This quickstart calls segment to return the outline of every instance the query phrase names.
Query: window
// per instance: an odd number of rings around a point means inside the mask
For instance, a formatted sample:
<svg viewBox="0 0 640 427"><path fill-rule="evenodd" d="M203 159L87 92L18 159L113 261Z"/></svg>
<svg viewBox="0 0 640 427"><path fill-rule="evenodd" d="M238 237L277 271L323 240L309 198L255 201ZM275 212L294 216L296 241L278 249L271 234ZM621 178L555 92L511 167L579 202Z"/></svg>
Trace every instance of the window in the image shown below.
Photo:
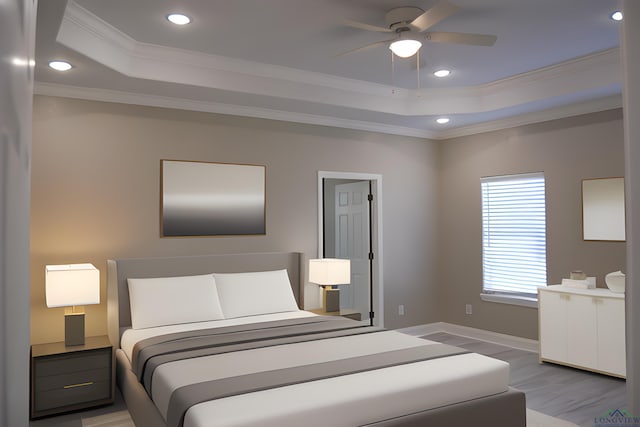
<svg viewBox="0 0 640 427"><path fill-rule="evenodd" d="M533 173L516 175L482 178L481 183L482 198L483 276L483 296L489 296L488 300L500 302L502 296L512 300L537 301L537 288L547 284L546 261L546 224L545 181L543 173Z"/></svg>

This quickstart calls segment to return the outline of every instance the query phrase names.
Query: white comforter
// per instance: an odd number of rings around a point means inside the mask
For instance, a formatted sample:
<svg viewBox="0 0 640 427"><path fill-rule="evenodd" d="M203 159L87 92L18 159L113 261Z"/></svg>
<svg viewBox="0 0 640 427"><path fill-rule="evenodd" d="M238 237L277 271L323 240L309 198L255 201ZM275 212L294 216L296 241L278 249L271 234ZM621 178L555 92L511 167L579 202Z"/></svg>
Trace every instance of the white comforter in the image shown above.
<svg viewBox="0 0 640 427"><path fill-rule="evenodd" d="M503 392L508 389L509 365L505 362L474 353L470 353L305 383L215 400L193 406L186 414L183 427L243 426L279 427L286 426L355 426ZM172 362L158 367L154 373L152 390L155 404L165 418L171 392L182 385L272 369L295 366L423 345L429 341L392 331L283 345ZM201 323L124 332L121 345L130 359L132 346L139 340L155 335L186 330L193 327L200 329L212 326ZM302 312L260 316L262 321L294 316L305 317L314 314ZM250 322L250 317L214 322L221 326Z"/></svg>

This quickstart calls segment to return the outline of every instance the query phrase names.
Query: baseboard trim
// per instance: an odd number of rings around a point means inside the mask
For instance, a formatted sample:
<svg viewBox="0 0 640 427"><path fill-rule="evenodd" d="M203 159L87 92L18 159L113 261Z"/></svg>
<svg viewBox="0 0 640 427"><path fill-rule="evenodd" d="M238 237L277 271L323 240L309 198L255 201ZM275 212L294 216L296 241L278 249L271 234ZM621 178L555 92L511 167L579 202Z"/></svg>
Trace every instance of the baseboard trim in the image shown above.
<svg viewBox="0 0 640 427"><path fill-rule="evenodd" d="M510 335L459 325L443 322L435 322L435 323L419 325L396 330L412 336L422 336L442 332L479 340L509 347L525 351L538 353L538 341Z"/></svg>

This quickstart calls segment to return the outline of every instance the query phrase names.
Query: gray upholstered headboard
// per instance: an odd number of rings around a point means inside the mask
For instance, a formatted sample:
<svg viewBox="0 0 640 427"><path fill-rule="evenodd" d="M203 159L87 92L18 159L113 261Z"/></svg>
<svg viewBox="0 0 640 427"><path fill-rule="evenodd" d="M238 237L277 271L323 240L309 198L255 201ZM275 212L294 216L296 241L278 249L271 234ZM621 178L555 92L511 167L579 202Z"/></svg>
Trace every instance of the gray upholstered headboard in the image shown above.
<svg viewBox="0 0 640 427"><path fill-rule="evenodd" d="M306 274L304 254L296 252L286 252L282 253L258 253L191 256L107 260L107 300L108 334L112 344L119 349L121 329L131 326L131 319L127 278L145 278L208 274L209 273L229 273L263 271L287 269L294 294L299 307L303 307L303 299L304 282Z"/></svg>

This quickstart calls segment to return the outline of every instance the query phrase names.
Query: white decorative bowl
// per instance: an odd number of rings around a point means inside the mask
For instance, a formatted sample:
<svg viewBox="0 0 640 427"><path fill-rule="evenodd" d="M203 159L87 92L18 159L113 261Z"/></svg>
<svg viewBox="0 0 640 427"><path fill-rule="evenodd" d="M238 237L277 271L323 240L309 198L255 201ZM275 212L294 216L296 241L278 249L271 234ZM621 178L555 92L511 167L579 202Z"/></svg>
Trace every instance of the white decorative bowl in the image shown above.
<svg viewBox="0 0 640 427"><path fill-rule="evenodd" d="M621 293L625 293L625 274L619 271L609 273L605 277L605 282L607 286L612 292Z"/></svg>

